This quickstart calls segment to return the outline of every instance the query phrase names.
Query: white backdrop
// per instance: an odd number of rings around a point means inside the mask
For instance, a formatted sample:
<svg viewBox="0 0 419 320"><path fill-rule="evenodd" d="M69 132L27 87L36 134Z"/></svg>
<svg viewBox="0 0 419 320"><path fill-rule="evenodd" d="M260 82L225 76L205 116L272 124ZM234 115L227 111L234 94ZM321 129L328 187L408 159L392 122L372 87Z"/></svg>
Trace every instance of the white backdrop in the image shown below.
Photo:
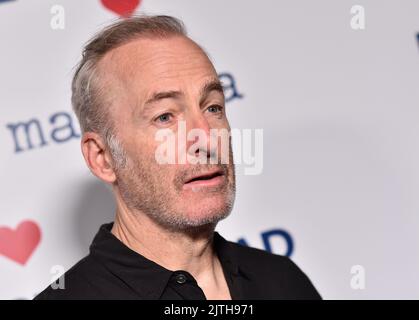
<svg viewBox="0 0 419 320"><path fill-rule="evenodd" d="M226 90L232 99L227 106L231 127L263 129L264 147L263 173L256 176L245 175L238 169L236 202L232 215L218 226L219 232L230 240L244 239L248 245L268 249L262 238L263 234L274 233L267 242L274 253L283 254L290 253L291 257L308 275L325 299L419 298L419 196L419 53L416 35L419 31L419 1L279 0L244 1L240 0L142 0L136 12L174 15L184 21L191 36L209 52L217 69L236 88ZM70 83L74 66L80 57L82 46L92 34L118 16L103 6L100 0L14 0L0 3L0 299L30 299L48 284L54 276L50 269L56 264L68 269L85 254L99 225L112 220L114 207L111 192L90 174L82 159L79 144L79 129L70 106ZM353 30L350 26L352 5L362 5L365 10L365 30ZM51 9L55 4L64 7L65 29L53 29ZM365 272L365 289L353 289L351 267L359 264Z"/></svg>

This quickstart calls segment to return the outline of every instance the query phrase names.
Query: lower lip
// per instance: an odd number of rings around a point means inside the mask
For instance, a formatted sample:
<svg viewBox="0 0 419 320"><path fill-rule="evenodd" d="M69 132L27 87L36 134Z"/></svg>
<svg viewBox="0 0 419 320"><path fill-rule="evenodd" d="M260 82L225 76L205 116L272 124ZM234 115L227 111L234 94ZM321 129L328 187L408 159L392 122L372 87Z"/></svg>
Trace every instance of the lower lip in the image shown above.
<svg viewBox="0 0 419 320"><path fill-rule="evenodd" d="M208 187L212 187L220 185L224 182L224 175L220 175L210 179L202 180L198 180L188 183L184 184L183 188L185 189L202 188Z"/></svg>

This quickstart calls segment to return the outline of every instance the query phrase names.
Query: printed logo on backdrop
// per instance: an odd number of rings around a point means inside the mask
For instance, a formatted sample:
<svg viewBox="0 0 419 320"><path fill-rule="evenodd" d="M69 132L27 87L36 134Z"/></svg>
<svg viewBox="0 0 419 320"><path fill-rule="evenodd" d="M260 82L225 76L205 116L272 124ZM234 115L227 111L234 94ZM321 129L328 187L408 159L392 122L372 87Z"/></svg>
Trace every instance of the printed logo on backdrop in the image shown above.
<svg viewBox="0 0 419 320"><path fill-rule="evenodd" d="M138 0L101 0L102 5L109 10L118 15L122 17L127 17L131 16L140 5L142 1Z"/></svg>
<svg viewBox="0 0 419 320"><path fill-rule="evenodd" d="M270 229L266 231L261 233L260 236L265 250L271 253L283 255L288 257L292 257L291 256L294 250L294 242L292 237L290 233L283 229ZM248 242L244 238L238 239L238 243L242 245L249 246ZM279 241L280 241L281 245L273 245ZM253 247L255 245L249 245Z"/></svg>
<svg viewBox="0 0 419 320"><path fill-rule="evenodd" d="M41 239L41 230L37 223L33 221L27 220L22 222L14 229L7 227L0 227L0 256L3 256L21 265L25 265L35 251L39 244Z"/></svg>
<svg viewBox="0 0 419 320"><path fill-rule="evenodd" d="M13 140L14 152L16 154L48 146L52 144L60 144L69 142L80 137L80 132L78 124L73 117L73 113L63 111L59 111L50 115L46 120L41 119L35 116L25 120L19 120L7 123L6 128L9 132L9 137ZM241 99L245 96L238 91L236 81L232 73L219 73L219 78L222 83L225 94L226 104L236 99Z"/></svg>

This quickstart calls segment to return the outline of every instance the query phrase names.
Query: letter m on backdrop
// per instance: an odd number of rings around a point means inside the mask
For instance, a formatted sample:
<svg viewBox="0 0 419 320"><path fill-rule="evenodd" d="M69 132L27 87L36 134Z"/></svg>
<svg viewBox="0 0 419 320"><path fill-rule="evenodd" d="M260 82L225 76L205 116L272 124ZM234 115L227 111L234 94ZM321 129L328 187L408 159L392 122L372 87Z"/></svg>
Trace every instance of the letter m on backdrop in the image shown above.
<svg viewBox="0 0 419 320"><path fill-rule="evenodd" d="M11 131L13 138L15 146L15 153L23 151L26 149L30 149L34 148L34 143L37 143L36 147L39 147L47 145L42 129L40 122L34 118L25 122L19 122L12 124L7 124L7 128Z"/></svg>

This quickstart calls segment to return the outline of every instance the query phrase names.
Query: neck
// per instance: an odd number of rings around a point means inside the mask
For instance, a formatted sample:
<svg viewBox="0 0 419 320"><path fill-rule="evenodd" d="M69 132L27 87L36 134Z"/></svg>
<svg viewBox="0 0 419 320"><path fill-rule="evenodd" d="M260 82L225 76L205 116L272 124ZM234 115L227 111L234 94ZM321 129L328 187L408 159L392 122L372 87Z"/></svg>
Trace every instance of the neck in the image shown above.
<svg viewBox="0 0 419 320"><path fill-rule="evenodd" d="M132 250L167 269L172 271L179 270L184 270L189 272L197 279L204 281L216 278L217 269L222 269L213 248L213 241L214 225L187 230L176 231L165 228L159 225L144 213L131 210L119 203L117 209L115 221L111 232L122 242Z"/></svg>

